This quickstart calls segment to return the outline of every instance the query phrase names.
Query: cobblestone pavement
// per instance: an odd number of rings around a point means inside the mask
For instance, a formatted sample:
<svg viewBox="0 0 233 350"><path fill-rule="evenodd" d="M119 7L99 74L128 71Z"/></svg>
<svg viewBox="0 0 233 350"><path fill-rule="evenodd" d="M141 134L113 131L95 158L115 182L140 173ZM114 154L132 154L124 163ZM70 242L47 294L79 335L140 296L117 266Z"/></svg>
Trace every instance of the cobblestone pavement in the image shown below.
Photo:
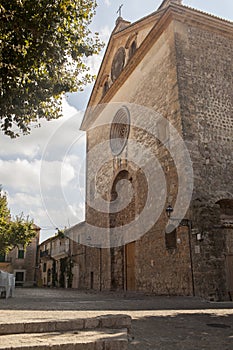
<svg viewBox="0 0 233 350"><path fill-rule="evenodd" d="M41 320L65 320L80 317L93 317L105 314L127 314L131 316L133 320L132 339L128 349L145 350L179 350L185 349L190 350L196 349L201 350L209 349L214 350L233 350L233 303L220 303L208 302L199 298L185 297L164 297L145 295L138 293L125 294L105 293L86 293L75 290L47 289L16 289L15 297L7 300L0 298L0 323L8 323Z"/></svg>

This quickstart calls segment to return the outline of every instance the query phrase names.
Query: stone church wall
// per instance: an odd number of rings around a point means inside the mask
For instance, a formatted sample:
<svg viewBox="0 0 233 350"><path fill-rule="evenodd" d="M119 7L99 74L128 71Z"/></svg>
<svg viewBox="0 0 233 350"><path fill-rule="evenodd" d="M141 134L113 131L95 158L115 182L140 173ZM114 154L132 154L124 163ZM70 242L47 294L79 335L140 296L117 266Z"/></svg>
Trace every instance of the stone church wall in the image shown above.
<svg viewBox="0 0 233 350"><path fill-rule="evenodd" d="M232 175L233 171L233 159L232 155L233 145L233 96L232 92L233 80L233 41L232 36L219 32L215 28L210 29L204 26L192 26L176 22L176 35L177 63L179 90L184 137L192 158L194 173L194 190L192 207L193 243L193 253L195 290L198 295L206 296L216 299L226 299L226 267L225 263L229 236L233 237L233 230L226 230L220 220L218 202L225 199L232 199L233 187ZM201 236L201 240L197 241L196 239L198 232Z"/></svg>
<svg viewBox="0 0 233 350"><path fill-rule="evenodd" d="M179 227L176 232L175 249L169 249L166 245L165 228L168 220L166 214L166 205L175 201L177 190L177 176L175 167L165 147L152 142L147 131L138 130L131 126L130 137L138 143L150 148L153 153L158 157L166 177L168 194L164 208L158 221L152 217L148 217L148 221L155 221L149 232L145 232L143 236L135 242L134 248L134 281L127 281L127 276L124 275L124 255L118 247L110 254L109 250L101 250L97 248L87 248L87 258L86 267L87 279L86 286L90 285L90 281L93 277L92 287L98 289L100 285L102 289L132 289L160 294L169 294L192 295L192 278L189 248L189 231L187 227ZM174 44L173 23L168 28L151 48L144 58L115 96L111 102L130 103L149 108L171 122L181 134L180 105L179 107L175 49ZM108 200L111 196L111 188L117 175L122 171L128 171L128 179L132 178L132 185L137 194L135 205L135 210L139 215L148 190L139 175L135 172L134 165L125 161L125 156L124 152L112 162L105 164L102 174L98 174L93 183L93 164L99 160L87 155L87 196L92 197L99 192ZM109 126L87 131L87 153L99 143L109 139ZM109 217L86 206L86 221L100 227L107 227L109 223ZM113 286L111 272L116 274L119 280ZM128 207L128 212L122 214L127 221L132 212ZM116 226L122 218L118 216L116 220ZM128 145L126 151L130 154L131 150ZM110 271L114 265L114 271ZM158 196L155 191L154 196Z"/></svg>
<svg viewBox="0 0 233 350"><path fill-rule="evenodd" d="M143 147L147 147L158 159L165 177L167 196L158 221L151 213L146 220L153 223L148 231L132 243L118 248L105 249L85 247L81 260L80 277L80 288L103 290L134 290L173 295L197 295L221 300L233 297L233 287L229 281L233 271L231 265L233 254L233 185L232 178L233 170L232 149L233 121L233 97L232 93L233 79L233 39L226 31L222 31L213 24L211 28L203 22L172 21L164 31L148 44L150 48L109 103L118 103L119 107L130 103L137 112L131 114L130 140L134 140ZM123 152L102 164L101 157L94 151L99 144L104 143L104 153L111 155L109 140L112 115L104 126L95 127L87 131L87 189L86 222L98 228L108 229L111 237L111 230L134 221L141 213L146 200L148 188L140 169L130 159L134 151L129 141ZM186 221L176 229L173 242L165 232L168 221L166 210L168 203L174 207L178 191L179 181L176 167L166 145L170 138L170 130L156 122L146 127L163 135L164 144L155 141L148 131L139 129L135 126L140 114L141 106L159 114L173 125L183 138L190 153L194 174L194 189L191 205L185 217ZM126 209L114 215L95 210L91 204L98 196L108 202L111 210L117 181L123 178L130 182L135 195ZM160 204L160 194L155 190L154 195ZM189 181L182 183L185 191ZM146 118L142 113L141 118Z"/></svg>

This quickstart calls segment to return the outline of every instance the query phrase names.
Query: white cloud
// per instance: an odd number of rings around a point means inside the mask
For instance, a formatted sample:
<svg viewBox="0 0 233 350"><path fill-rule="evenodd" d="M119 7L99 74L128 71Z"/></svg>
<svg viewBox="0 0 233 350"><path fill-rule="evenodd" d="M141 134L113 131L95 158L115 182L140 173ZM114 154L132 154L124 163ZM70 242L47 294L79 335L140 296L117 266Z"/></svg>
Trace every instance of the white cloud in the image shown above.
<svg viewBox="0 0 233 350"><path fill-rule="evenodd" d="M79 188L84 186L83 181L84 174L82 174L82 184L79 186L77 177L80 172L80 164L85 164L84 158L85 150L85 133L79 131L80 124L83 117L83 113L70 106L64 97L63 104L63 111L64 117L59 119L48 122L44 120L41 123L41 128L32 129L31 135L21 137L13 140L3 135L0 140L0 182L8 195L8 200L11 212L14 217L22 212L34 219L35 223L42 227L42 239L45 239L55 232L56 227L63 228L66 226L72 225L83 219L83 210L75 212L71 210L74 204L82 207L85 200L83 195L79 196L80 192Z"/></svg>
<svg viewBox="0 0 233 350"><path fill-rule="evenodd" d="M110 0L104 0L104 2L108 7L112 5L111 4Z"/></svg>
<svg viewBox="0 0 233 350"><path fill-rule="evenodd" d="M40 208L42 205L41 195L37 194L34 195L23 192L16 192L13 197L9 196L8 199L9 205L12 206L16 206L20 203L21 206L23 207L23 206L28 209L29 207L31 208L33 207Z"/></svg>
<svg viewBox="0 0 233 350"><path fill-rule="evenodd" d="M25 159L19 159L6 161L0 160L0 172L1 176L0 181L8 191L8 199L10 208L13 215L17 215L23 211L25 215L29 215L39 226L62 227L72 225L83 219L83 209L79 209L79 207L83 208L85 199L84 196L85 192L83 189L84 174L82 172L81 185L79 184L78 179L80 168L80 157L70 154L65 160L57 161L49 161L43 160L42 165L40 160L29 161Z"/></svg>
<svg viewBox="0 0 233 350"><path fill-rule="evenodd" d="M40 161L30 162L24 160L17 160L14 162L5 162L3 170L1 160L0 165L0 171L2 176L1 181L5 180L8 196L9 207L13 216L20 214L22 211L26 216L28 215L33 218L35 223L44 229L45 227L46 236L42 235L42 239L45 239L54 232L56 227L62 228L75 224L84 219L84 185L82 185L82 194L80 194L80 189L77 185L76 177L76 170L68 161L64 164L58 161L45 163L46 173L43 174L43 181L40 181L37 171L40 166ZM12 177L6 176L13 173L18 173L17 180ZM69 157L74 161L75 157Z"/></svg>
<svg viewBox="0 0 233 350"><path fill-rule="evenodd" d="M73 115L77 113L77 109L69 105L66 98L64 96L62 105L63 111L63 115L66 119L67 116L68 118L73 116Z"/></svg>
<svg viewBox="0 0 233 350"><path fill-rule="evenodd" d="M44 192L48 191L52 188L60 188L62 189L63 187L68 185L70 181L74 178L75 171L71 164L66 163L68 162L58 161L43 161L42 164L40 171L40 176L39 180L40 184L40 189Z"/></svg>
<svg viewBox="0 0 233 350"><path fill-rule="evenodd" d="M90 68L90 71L89 71L91 75L97 75L102 59L102 56L91 56L87 58L87 64Z"/></svg>
<svg viewBox="0 0 233 350"><path fill-rule="evenodd" d="M26 193L32 194L40 192L41 187L44 191L48 191L52 188L62 188L68 185L70 181L74 178L75 174L75 170L73 166L67 162L59 161L45 161L35 160L30 162L25 159L18 159L16 160L4 161L0 160L0 174L1 172L0 182L3 186L3 189L6 186L16 191L19 189Z"/></svg>
<svg viewBox="0 0 233 350"><path fill-rule="evenodd" d="M58 146L63 147L63 143L66 143L68 138L70 137L70 132L74 133L74 130L78 132L81 121L83 117L83 112L78 112L75 108L70 106L64 97L63 102L63 113L64 117L54 120L49 121L41 120L41 127L32 128L30 135L21 136L15 139L11 139L7 136L1 134L0 143L0 157L3 159L15 158L17 157L29 159L40 158L42 154L44 148L54 134L58 135L57 136L57 143L56 147L58 148Z"/></svg>
<svg viewBox="0 0 233 350"><path fill-rule="evenodd" d="M102 52L102 53L98 55L89 56L86 61L87 66L91 67L90 68L90 74L97 75L100 66L103 58L104 52L104 48ZM101 27L98 32L99 32L99 36L102 42L107 43L111 34L111 30L109 26L106 25ZM106 46L105 44L105 48L106 50Z"/></svg>
<svg viewBox="0 0 233 350"><path fill-rule="evenodd" d="M84 215L85 205L84 203L76 203L72 205L67 206L72 216L71 215L71 219L74 218L73 223L81 221L84 219Z"/></svg>
<svg viewBox="0 0 233 350"><path fill-rule="evenodd" d="M108 42L111 34L111 30L112 31L109 26L105 25L106 26L101 27L99 33L101 40L103 40L105 43Z"/></svg>
<svg viewBox="0 0 233 350"><path fill-rule="evenodd" d="M62 187L66 186L74 179L75 175L75 171L73 166L67 162L63 162L62 164L61 173L61 183Z"/></svg>
<svg viewBox="0 0 233 350"><path fill-rule="evenodd" d="M35 160L31 162L25 159L17 159L13 160L6 161L0 160L0 183L2 184L3 188L7 187L12 189L26 191L26 192L30 191L35 192L33 191L38 191L39 186L40 160Z"/></svg>

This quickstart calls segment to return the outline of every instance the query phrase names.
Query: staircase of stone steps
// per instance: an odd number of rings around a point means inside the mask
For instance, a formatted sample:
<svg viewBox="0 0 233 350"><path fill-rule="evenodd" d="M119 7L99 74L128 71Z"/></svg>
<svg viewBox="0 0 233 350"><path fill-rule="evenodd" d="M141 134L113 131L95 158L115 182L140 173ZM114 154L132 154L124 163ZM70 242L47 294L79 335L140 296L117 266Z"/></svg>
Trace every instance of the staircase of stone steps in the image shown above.
<svg viewBox="0 0 233 350"><path fill-rule="evenodd" d="M56 320L27 322L21 323L10 323L0 324L0 350L56 350L128 350L128 338L131 331L131 318L126 315L105 315L93 318L80 318L60 321Z"/></svg>

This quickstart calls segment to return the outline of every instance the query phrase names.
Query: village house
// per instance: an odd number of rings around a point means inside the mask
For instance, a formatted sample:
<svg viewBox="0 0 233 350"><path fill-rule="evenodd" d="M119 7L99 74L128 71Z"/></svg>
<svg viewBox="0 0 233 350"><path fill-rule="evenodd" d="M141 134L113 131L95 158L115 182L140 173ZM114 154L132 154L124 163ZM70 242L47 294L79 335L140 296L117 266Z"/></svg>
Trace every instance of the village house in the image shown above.
<svg viewBox="0 0 233 350"><path fill-rule="evenodd" d="M79 244L65 236L62 232L58 232L55 236L51 237L45 241L40 244L38 252L39 268L38 286L43 287L79 288L78 287L79 272L78 267L75 261L76 259L77 251L79 248Z"/></svg>
<svg viewBox="0 0 233 350"><path fill-rule="evenodd" d="M34 228L37 233L25 250L23 246L16 247L6 255L0 257L0 270L13 274L14 274L15 278L15 285L18 287L31 287L37 285L38 262L37 260L40 235L40 227L34 224Z"/></svg>

